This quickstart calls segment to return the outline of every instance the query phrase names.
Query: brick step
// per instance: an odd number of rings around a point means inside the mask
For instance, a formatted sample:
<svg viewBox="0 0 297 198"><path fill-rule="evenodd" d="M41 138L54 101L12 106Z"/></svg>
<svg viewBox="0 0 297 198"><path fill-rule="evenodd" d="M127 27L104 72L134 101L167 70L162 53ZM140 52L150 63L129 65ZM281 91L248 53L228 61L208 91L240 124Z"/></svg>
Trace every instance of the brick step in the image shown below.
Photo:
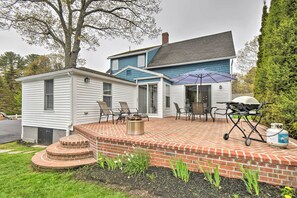
<svg viewBox="0 0 297 198"><path fill-rule="evenodd" d="M86 165L91 165L96 163L96 161L94 158L90 158L75 160L56 160L48 158L46 151L47 150L43 150L43 151L36 153L32 158L32 163L34 168L41 170L50 170L48 169L57 170L61 170L77 168Z"/></svg>
<svg viewBox="0 0 297 198"><path fill-rule="evenodd" d="M89 141L85 138L78 134L73 134L75 135L65 136L67 137L62 137L59 141L62 146L66 148L85 148L89 147Z"/></svg>
<svg viewBox="0 0 297 198"><path fill-rule="evenodd" d="M93 156L93 151L89 148L70 148L65 147L58 142L51 145L46 148L47 157L50 159L57 160L75 160L88 158L92 158Z"/></svg>

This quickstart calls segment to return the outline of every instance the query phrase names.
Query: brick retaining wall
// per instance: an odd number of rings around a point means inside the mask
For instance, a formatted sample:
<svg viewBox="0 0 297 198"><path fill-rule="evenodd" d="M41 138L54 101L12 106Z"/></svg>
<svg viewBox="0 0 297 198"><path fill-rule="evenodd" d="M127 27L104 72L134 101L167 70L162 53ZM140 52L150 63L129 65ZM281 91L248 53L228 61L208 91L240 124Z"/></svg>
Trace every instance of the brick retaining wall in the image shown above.
<svg viewBox="0 0 297 198"><path fill-rule="evenodd" d="M151 159L151 166L170 167L169 160L175 158L182 158L183 160L188 166L191 171L198 171L198 162L203 168L207 168L209 164L214 168L218 163L220 175L223 176L233 178L239 178L242 176L239 165L241 164L245 165L249 165L252 160L253 170L259 168L259 181L275 185L297 187L297 162L295 163L290 162L283 159L272 159L268 155L254 154L248 155L239 151L233 151L222 149L218 149L214 148L184 145L168 143L157 144L148 142L129 141L121 139L100 137L96 137L85 131L76 129L76 133L78 133L90 140L91 147L95 152L99 152L112 157L126 152L130 152L135 148L141 148L150 153Z"/></svg>

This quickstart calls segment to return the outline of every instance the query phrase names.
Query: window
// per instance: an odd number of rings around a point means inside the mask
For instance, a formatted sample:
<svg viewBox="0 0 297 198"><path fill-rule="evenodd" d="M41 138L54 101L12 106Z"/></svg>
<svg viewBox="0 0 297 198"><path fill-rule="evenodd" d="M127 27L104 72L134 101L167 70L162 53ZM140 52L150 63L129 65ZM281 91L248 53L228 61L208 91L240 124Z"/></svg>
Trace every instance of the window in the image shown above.
<svg viewBox="0 0 297 198"><path fill-rule="evenodd" d="M112 65L112 70L118 70L119 69L118 66L118 59L114 59L111 61Z"/></svg>
<svg viewBox="0 0 297 198"><path fill-rule="evenodd" d="M126 74L127 76L131 76L132 75L132 71L130 70L126 70Z"/></svg>
<svg viewBox="0 0 297 198"><path fill-rule="evenodd" d="M105 83L104 81L103 86L103 101L106 102L107 106L111 108L112 108L112 84L108 83Z"/></svg>
<svg viewBox="0 0 297 198"><path fill-rule="evenodd" d="M165 91L166 91L165 95L166 93L166 108L170 108L170 86L168 85L166 85Z"/></svg>
<svg viewBox="0 0 297 198"><path fill-rule="evenodd" d="M54 98L53 93L54 95L54 89L53 84L54 86L53 80L45 80L44 83L44 109L47 110L53 110L54 104Z"/></svg>
<svg viewBox="0 0 297 198"><path fill-rule="evenodd" d="M139 55L138 58L138 67L144 67L145 65L145 55Z"/></svg>

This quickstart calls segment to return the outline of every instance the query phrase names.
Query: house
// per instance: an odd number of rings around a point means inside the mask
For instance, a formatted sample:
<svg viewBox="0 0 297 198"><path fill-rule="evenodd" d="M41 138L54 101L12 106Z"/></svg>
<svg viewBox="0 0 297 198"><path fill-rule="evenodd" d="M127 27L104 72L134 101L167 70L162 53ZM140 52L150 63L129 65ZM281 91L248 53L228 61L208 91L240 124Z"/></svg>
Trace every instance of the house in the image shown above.
<svg viewBox="0 0 297 198"><path fill-rule="evenodd" d="M182 107L187 100L193 102L198 100L198 90L202 89L202 101L209 106L219 106L215 102L232 100L231 82L212 84L203 84L201 87L195 84L183 85L175 85L170 79L180 74L203 68L209 70L227 73L232 73L232 59L236 57L233 42L231 31L192 39L173 43L169 43L169 33L162 33L162 45L145 48L126 52L110 56L110 66L109 73L100 72L85 68L73 68L37 75L19 78L22 83L22 139L29 142L35 142L39 144L50 144L57 141L61 137L70 135L74 125L87 123L98 122L99 110L96 101L103 100L112 108L119 108L119 101L126 101L130 107L138 108L139 112L146 113L151 117L161 118L175 114L173 102L178 102Z"/></svg>

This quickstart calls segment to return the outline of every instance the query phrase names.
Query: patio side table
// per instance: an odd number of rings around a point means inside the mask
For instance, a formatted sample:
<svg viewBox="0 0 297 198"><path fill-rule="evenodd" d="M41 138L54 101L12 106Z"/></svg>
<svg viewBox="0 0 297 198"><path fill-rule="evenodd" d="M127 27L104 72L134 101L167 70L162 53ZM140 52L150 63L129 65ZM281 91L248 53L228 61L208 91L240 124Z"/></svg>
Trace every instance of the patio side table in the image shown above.
<svg viewBox="0 0 297 198"><path fill-rule="evenodd" d="M127 135L143 135L144 133L144 120L138 119L140 120L134 119L136 120L130 119L128 117L127 124Z"/></svg>

